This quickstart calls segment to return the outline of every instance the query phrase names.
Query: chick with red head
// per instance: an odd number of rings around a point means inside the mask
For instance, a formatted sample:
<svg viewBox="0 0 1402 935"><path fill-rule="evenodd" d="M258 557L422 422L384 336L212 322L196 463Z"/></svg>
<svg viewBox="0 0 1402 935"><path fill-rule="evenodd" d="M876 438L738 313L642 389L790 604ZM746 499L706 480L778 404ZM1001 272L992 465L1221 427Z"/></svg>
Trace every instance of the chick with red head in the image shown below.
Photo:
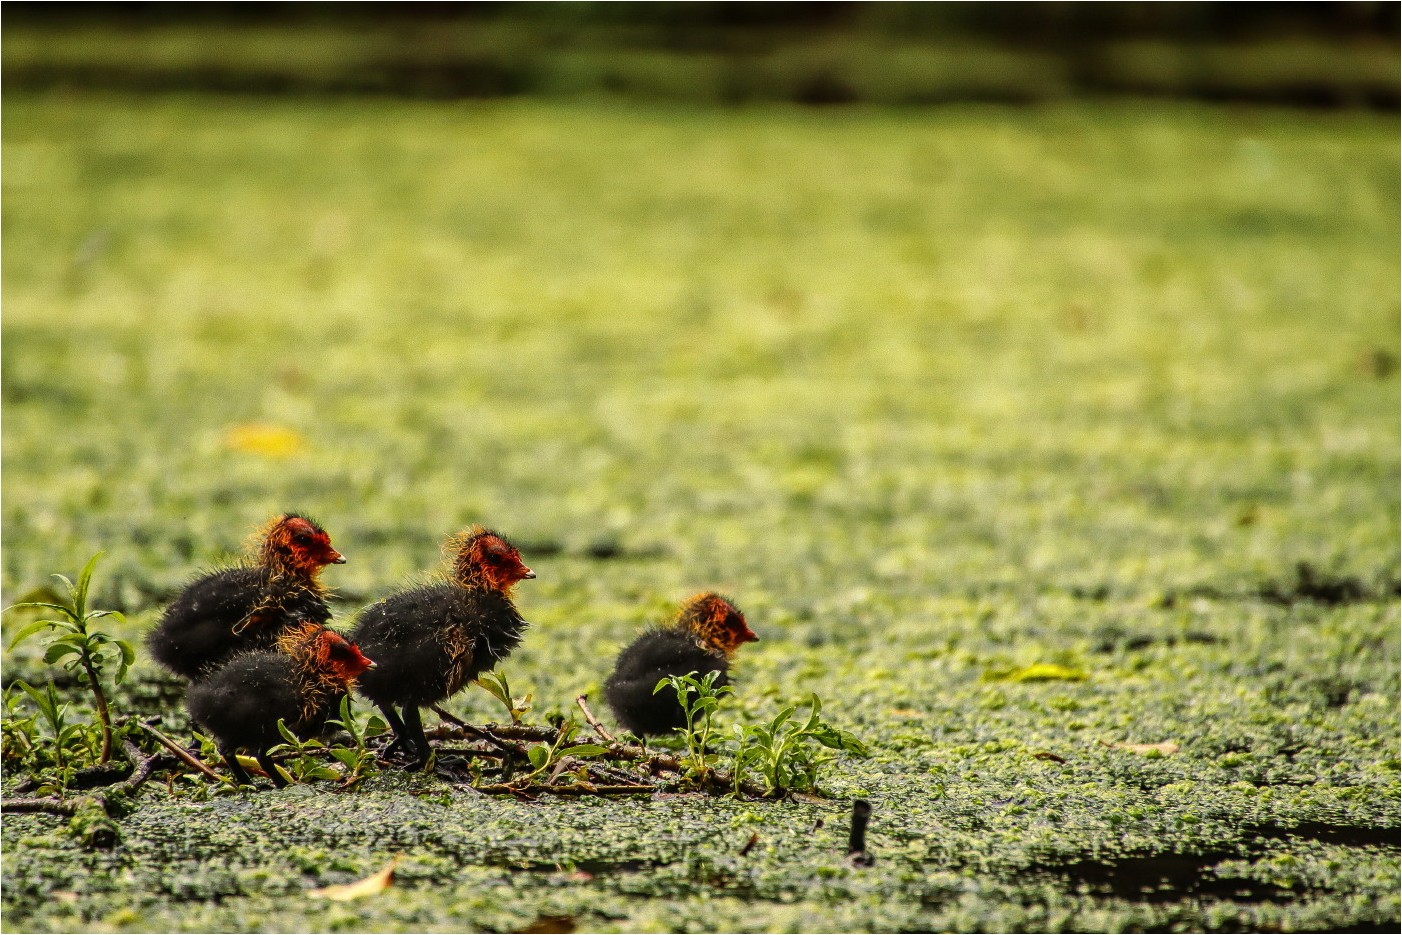
<svg viewBox="0 0 1402 935"><path fill-rule="evenodd" d="M619 654L614 671L604 685L605 699L620 724L638 736L666 734L685 725L685 714L671 691L654 692L661 679L693 673L700 677L713 670L720 673L713 683L717 688L729 684L728 670L735 653L743 643L758 640L739 608L730 599L709 591L690 598L670 625L652 628L641 634Z"/></svg>
<svg viewBox="0 0 1402 935"><path fill-rule="evenodd" d="M332 617L318 576L325 566L347 561L333 546L325 530L313 520L298 513L287 513L272 520L260 533L255 559L204 575L188 584L169 606L146 642L152 656L171 672L193 679L242 651L272 647L284 629L306 622L325 623Z"/></svg>
<svg viewBox="0 0 1402 935"><path fill-rule="evenodd" d="M352 629L352 636L379 665L358 682L358 692L379 706L397 737L390 749L405 744L414 756L412 768L425 766L431 753L422 725L420 708L446 700L482 673L491 670L519 644L528 625L515 608L511 593L518 582L536 576L522 561L519 550L499 533L479 526L449 540L448 547L452 554L452 571L447 580L402 590L365 609Z"/></svg>

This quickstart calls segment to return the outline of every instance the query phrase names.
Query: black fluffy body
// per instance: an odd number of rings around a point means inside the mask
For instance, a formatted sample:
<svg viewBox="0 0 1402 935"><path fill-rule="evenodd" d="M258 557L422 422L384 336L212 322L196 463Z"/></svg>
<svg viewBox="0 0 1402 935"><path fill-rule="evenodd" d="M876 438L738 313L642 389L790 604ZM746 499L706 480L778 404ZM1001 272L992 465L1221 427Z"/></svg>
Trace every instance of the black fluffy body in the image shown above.
<svg viewBox="0 0 1402 935"><path fill-rule="evenodd" d="M349 636L366 656L376 661L378 667L359 676L357 691L380 707L398 737L417 747L420 764L427 761L429 751L418 709L446 699L482 673L492 669L520 643L528 623L520 616L508 595L492 587L464 587L454 582L422 586L397 593L365 609ZM402 718L393 709L396 704L403 710Z"/></svg>
<svg viewBox="0 0 1402 935"><path fill-rule="evenodd" d="M332 616L320 590L286 576L276 577L264 566L248 566L217 571L195 580L172 602L147 640L148 650L157 661L176 674L193 679L223 663L239 652L269 648L286 627L307 621L325 624ZM234 632L235 627L257 610L262 619Z"/></svg>
<svg viewBox="0 0 1402 935"><path fill-rule="evenodd" d="M238 654L191 685L187 694L187 707L192 717L216 739L218 748L238 780L246 784L250 781L233 756L238 749L251 750L275 784L284 784L267 755L268 748L284 741L277 727L280 718L297 735L305 739L319 734L329 716L337 712L344 692L327 690L324 686L312 686L296 660L280 650L262 650Z"/></svg>
<svg viewBox="0 0 1402 935"><path fill-rule="evenodd" d="M728 684L729 661L721 652L704 650L689 633L675 628L656 628L644 632L620 653L613 672L604 685L605 699L620 724L638 736L662 735L685 726L685 715L670 686L653 694L658 682L669 676L683 676L695 671L698 680L713 669L721 673L713 683L717 688Z"/></svg>

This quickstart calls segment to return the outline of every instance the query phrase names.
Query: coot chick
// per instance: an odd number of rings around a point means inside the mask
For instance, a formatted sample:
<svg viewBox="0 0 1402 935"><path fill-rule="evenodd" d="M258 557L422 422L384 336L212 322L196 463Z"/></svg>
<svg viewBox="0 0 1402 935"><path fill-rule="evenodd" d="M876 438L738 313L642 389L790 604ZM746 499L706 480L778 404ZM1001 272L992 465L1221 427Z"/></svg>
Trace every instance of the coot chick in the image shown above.
<svg viewBox="0 0 1402 935"><path fill-rule="evenodd" d="M170 671L191 679L242 651L272 647L284 628L306 621L325 623L330 619L324 588L316 578L327 564L343 564L347 560L333 548L324 529L309 518L289 512L269 523L262 534L259 554L253 562L209 573L190 583L169 606L146 643L153 657Z"/></svg>
<svg viewBox="0 0 1402 935"><path fill-rule="evenodd" d="M365 609L350 635L379 665L358 682L358 691L380 707L397 738L390 748L405 744L415 756L414 769L426 765L431 752L422 726L420 708L443 701L504 659L519 644L527 624L512 603L511 591L519 581L536 577L522 562L519 551L498 532L477 526L447 542L454 556L450 580L404 589Z"/></svg>
<svg viewBox="0 0 1402 935"><path fill-rule="evenodd" d="M234 756L239 748L251 750L276 787L286 784L268 757L267 749L283 740L277 726L280 718L299 737L308 738L320 732L329 716L335 712L355 679L376 665L337 632L316 623L305 622L281 632L273 649L242 652L194 682L187 693L187 706L193 719L213 735L221 753L238 783L249 784L249 778Z"/></svg>
<svg viewBox="0 0 1402 935"><path fill-rule="evenodd" d="M759 639L748 625L742 612L729 599L710 591L688 599L673 624L646 630L619 654L614 671L604 685L605 698L619 723L638 736L666 734L685 725L685 715L672 691L653 692L660 680L669 676L682 676L695 672L698 678L713 670L721 672L713 684L718 688L729 683L727 673L732 657L741 644Z"/></svg>

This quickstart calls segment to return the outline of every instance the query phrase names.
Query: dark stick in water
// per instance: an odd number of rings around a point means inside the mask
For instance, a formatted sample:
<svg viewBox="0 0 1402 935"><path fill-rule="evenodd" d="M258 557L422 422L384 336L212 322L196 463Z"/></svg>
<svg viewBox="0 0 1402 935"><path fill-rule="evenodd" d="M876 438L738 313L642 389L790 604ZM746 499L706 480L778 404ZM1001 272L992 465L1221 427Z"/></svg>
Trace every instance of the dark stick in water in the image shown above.
<svg viewBox="0 0 1402 935"><path fill-rule="evenodd" d="M867 867L874 865L874 858L866 851L866 831L871 812L870 802L859 799L853 802L851 825L848 846L848 860L853 866Z"/></svg>

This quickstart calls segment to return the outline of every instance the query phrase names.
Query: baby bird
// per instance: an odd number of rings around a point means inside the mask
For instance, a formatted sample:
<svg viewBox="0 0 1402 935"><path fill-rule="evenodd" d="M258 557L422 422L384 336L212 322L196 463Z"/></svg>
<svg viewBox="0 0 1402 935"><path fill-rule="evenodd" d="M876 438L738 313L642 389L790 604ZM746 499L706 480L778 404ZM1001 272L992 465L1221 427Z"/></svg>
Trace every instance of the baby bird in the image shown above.
<svg viewBox="0 0 1402 935"><path fill-rule="evenodd" d="M527 624L513 605L510 592L519 581L536 577L522 562L519 550L497 532L477 526L447 542L455 557L449 581L405 589L365 609L350 634L379 665L358 682L358 691L380 707L397 738L391 748L404 744L417 756L413 768L423 767L431 753L421 722L420 708L445 700L483 672L491 670L519 644Z"/></svg>
<svg viewBox="0 0 1402 935"><path fill-rule="evenodd" d="M280 718L296 735L306 738L319 733L328 717L335 713L353 681L376 665L338 633L317 623L303 622L280 633L273 648L240 653L193 683L186 696L189 714L213 736L233 776L241 784L251 783L234 754L239 748L249 749L277 787L287 785L268 757L268 749L283 740L277 726Z"/></svg>
<svg viewBox="0 0 1402 935"><path fill-rule="evenodd" d="M728 599L710 591L688 599L673 624L646 630L619 654L614 671L604 685L605 698L620 724L638 736L666 734L686 724L684 713L672 691L653 692L659 681L668 676L682 676L695 671L698 678L715 669L721 673L714 683L717 688L728 683L727 671L732 657L742 643L759 640L748 625L742 612Z"/></svg>
<svg viewBox="0 0 1402 935"><path fill-rule="evenodd" d="M325 590L316 578L326 564L345 564L345 558L333 548L325 531L311 519L291 512L270 521L263 534L257 561L203 575L191 583L176 597L146 641L152 656L170 671L192 679L241 651L271 647L284 628L305 621L324 623L332 616L325 601Z"/></svg>

